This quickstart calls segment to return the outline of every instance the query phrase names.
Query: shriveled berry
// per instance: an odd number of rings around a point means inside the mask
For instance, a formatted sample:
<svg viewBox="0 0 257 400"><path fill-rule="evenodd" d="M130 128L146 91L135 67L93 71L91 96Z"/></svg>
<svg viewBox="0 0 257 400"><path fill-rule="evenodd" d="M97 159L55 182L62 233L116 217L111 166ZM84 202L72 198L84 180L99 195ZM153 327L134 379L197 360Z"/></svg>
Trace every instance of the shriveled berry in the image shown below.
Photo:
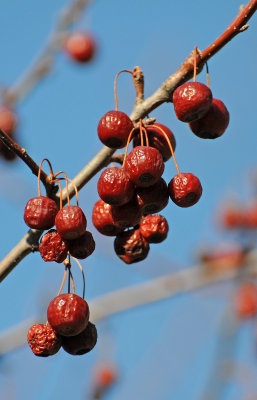
<svg viewBox="0 0 257 400"><path fill-rule="evenodd" d="M172 146L174 152L176 147L176 142L175 137L171 130L166 126L162 124L158 123L154 123L153 125L146 125L145 128L147 132L149 143L150 146L156 148L161 154L165 163L172 155L166 139L162 131L158 128L161 128L167 134ZM133 142L133 147L139 146L141 142L140 137L139 128L135 132Z"/></svg>
<svg viewBox="0 0 257 400"><path fill-rule="evenodd" d="M82 355L87 353L91 351L95 346L97 342L97 330L95 326L95 325L90 322L88 322L86 329L82 331L79 335L66 337L62 337L62 346L65 351L70 354L75 355Z"/></svg>
<svg viewBox="0 0 257 400"><path fill-rule="evenodd" d="M118 149L125 147L130 133L134 126L132 122L128 116L124 112L118 111L108 111L100 120L97 129L99 138L103 144L111 148Z"/></svg>
<svg viewBox="0 0 257 400"><path fill-rule="evenodd" d="M96 46L95 41L92 37L92 36L85 32L75 32L70 34L66 40L65 45L65 49L69 56L74 60L83 63L90 61L93 57L95 53Z"/></svg>
<svg viewBox="0 0 257 400"><path fill-rule="evenodd" d="M69 293L64 293L54 298L50 303L48 307L47 314L48 320L53 329L59 334L63 336L73 336L77 335L83 331L86 327L88 323L89 319L89 308L87 303L84 299L79 296L75 294Z"/></svg>
<svg viewBox="0 0 257 400"><path fill-rule="evenodd" d="M148 187L156 183L161 177L163 173L164 169L164 164L162 156L160 152L156 149L152 147L142 146L136 146L128 155L124 167L128 173L132 182L138 187Z"/></svg>
<svg viewBox="0 0 257 400"><path fill-rule="evenodd" d="M101 175L98 181L97 186L98 193L101 199L107 203L113 205L122 205L128 203L132 199L134 192L134 186L130 179L129 175L123 168L119 167L112 167L104 170Z"/></svg>
<svg viewBox="0 0 257 400"><path fill-rule="evenodd" d="M95 248L95 242L92 234L88 231L87 231L81 236L73 240L68 240L67 243L69 251L72 256L77 258L80 259L84 259L91 255L94 252Z"/></svg>
<svg viewBox="0 0 257 400"><path fill-rule="evenodd" d="M253 283L249 282L242 284L238 289L235 300L235 306L238 317L242 318L246 318L253 317L257 312L257 287Z"/></svg>
<svg viewBox="0 0 257 400"><path fill-rule="evenodd" d="M178 119L184 122L190 122L200 118L208 111L212 103L212 93L210 89L204 84L199 82L187 82L180 86L174 91L173 96L173 103L176 115Z"/></svg>
<svg viewBox="0 0 257 400"><path fill-rule="evenodd" d="M72 240L84 234L86 230L87 225L87 221L85 215L80 207L76 206L70 206L66 206L61 209L57 214L55 220L56 229L64 239Z"/></svg>
<svg viewBox="0 0 257 400"><path fill-rule="evenodd" d="M189 123L189 126L193 133L197 136L204 139L215 139L223 135L229 123L229 113L226 107L222 101L218 99L213 98L211 106L205 115L201 118L196 120Z"/></svg>
<svg viewBox="0 0 257 400"><path fill-rule="evenodd" d="M202 194L202 187L200 181L196 176L191 173L180 173L173 178L170 182L168 186L169 194L172 201L177 205L181 207L188 207L192 206L197 203L200 198Z"/></svg>
<svg viewBox="0 0 257 400"><path fill-rule="evenodd" d="M135 263L141 261L147 257L150 248L148 243L141 234L139 229L134 229L125 231L120 234L116 238L114 242L114 248L116 253L121 260L128 264Z"/></svg>
<svg viewBox="0 0 257 400"><path fill-rule="evenodd" d="M142 215L146 215L155 213L159 212L167 206L169 200L169 196L167 184L162 177L158 182L151 186L146 188L136 188L136 197L138 205L141 211Z"/></svg>
<svg viewBox="0 0 257 400"><path fill-rule="evenodd" d="M27 340L30 347L34 354L38 356L45 357L56 354L59 350L61 346L62 342L61 338L53 329L50 325L38 324L34 324L36 325L31 326L28 332L27 336Z"/></svg>
<svg viewBox="0 0 257 400"><path fill-rule="evenodd" d="M125 230L121 228L117 226L117 225L114 221L112 216L111 209L112 206L106 203L102 200L98 200L95 204L93 209L92 216L92 220L93 224L98 231L102 234L108 236L115 236Z"/></svg>
<svg viewBox="0 0 257 400"><path fill-rule="evenodd" d="M68 250L67 243L56 230L52 229L41 237L39 248L40 254L44 261L54 261L58 263L61 263L66 259Z"/></svg>
<svg viewBox="0 0 257 400"><path fill-rule="evenodd" d="M169 228L169 226L167 220L162 216L157 214L155 215L148 215L144 217L140 224L140 231L141 235L145 238L148 243L159 243L165 240L168 234Z"/></svg>
<svg viewBox="0 0 257 400"><path fill-rule="evenodd" d="M111 213L115 224L124 229L129 227L133 227L139 223L142 215L141 211L137 204L135 200L133 199L132 201L122 206L111 206Z"/></svg>
<svg viewBox="0 0 257 400"><path fill-rule="evenodd" d="M50 229L55 223L55 218L58 212L58 208L55 201L45 196L41 196L30 199L27 204L24 211L24 221L30 228L35 229L43 229L41 230Z"/></svg>

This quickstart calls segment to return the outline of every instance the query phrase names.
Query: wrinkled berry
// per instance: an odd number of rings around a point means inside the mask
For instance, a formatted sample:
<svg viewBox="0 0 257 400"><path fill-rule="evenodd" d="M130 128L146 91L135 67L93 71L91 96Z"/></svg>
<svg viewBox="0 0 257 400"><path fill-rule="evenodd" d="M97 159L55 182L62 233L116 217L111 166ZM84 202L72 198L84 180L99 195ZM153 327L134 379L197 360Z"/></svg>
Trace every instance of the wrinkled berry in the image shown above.
<svg viewBox="0 0 257 400"><path fill-rule="evenodd" d="M62 263L66 258L68 249L66 241L62 239L61 235L56 231L57 230L52 229L41 237L39 248L40 254L44 261L54 261L58 263Z"/></svg>
<svg viewBox="0 0 257 400"><path fill-rule="evenodd" d="M95 346L97 342L97 330L95 326L95 325L90 322L88 322L88 324L85 330L84 330L79 334L75 336L71 336L67 337L63 336L62 339L62 346L65 351L70 354L75 355L82 355L87 353L91 351Z"/></svg>
<svg viewBox="0 0 257 400"><path fill-rule="evenodd" d="M113 205L122 205L128 203L132 199L134 192L134 186L129 177L129 175L123 168L119 167L111 167L113 168L108 168L103 171L98 181L97 186L98 193L101 199L107 203Z"/></svg>
<svg viewBox="0 0 257 400"><path fill-rule="evenodd" d="M97 129L99 138L103 144L111 148L118 149L125 147L130 133L134 126L132 122L128 116L124 112L118 111L109 111L99 121Z"/></svg>
<svg viewBox="0 0 257 400"><path fill-rule="evenodd" d="M136 188L136 197L138 205L141 211L142 215L146 215L155 213L159 212L167 206L169 200L169 196L168 189L166 182L161 178L158 182L151 186L146 188Z"/></svg>
<svg viewBox="0 0 257 400"><path fill-rule="evenodd" d="M102 234L108 236L115 236L123 231L123 229L117 226L117 225L114 221L112 216L111 209L112 206L106 203L102 200L98 200L95 204L93 209L92 216L92 220L93 224L98 231Z"/></svg>
<svg viewBox="0 0 257 400"><path fill-rule="evenodd" d="M165 240L168 234L169 228L169 226L167 220L162 216L157 214L155 215L148 215L144 217L140 224L140 232L141 234L145 239L148 243L159 243Z"/></svg>
<svg viewBox="0 0 257 400"><path fill-rule="evenodd" d="M139 229L134 229L125 231L120 234L116 238L114 242L114 248L116 253L121 260L128 264L135 263L141 261L147 257L150 248L148 243L141 234Z"/></svg>
<svg viewBox="0 0 257 400"><path fill-rule="evenodd" d="M41 230L50 229L55 223L55 218L58 212L58 208L55 201L45 196L41 196L30 199L27 204L24 211L24 221L30 228L35 229L43 229Z"/></svg>
<svg viewBox="0 0 257 400"><path fill-rule="evenodd" d="M27 336L27 340L30 347L34 354L38 356L45 357L56 354L59 350L61 346L62 342L60 336L56 334L56 333L51 326L42 324L36 324L31 326L28 332Z"/></svg>
<svg viewBox="0 0 257 400"><path fill-rule="evenodd" d="M71 240L67 240L67 244L70 254L74 257L80 259L84 259L91 255L94 252L95 248L95 242L92 234L88 231L86 231L83 235L78 238Z"/></svg>
<svg viewBox="0 0 257 400"><path fill-rule="evenodd" d="M122 206L111 206L111 212L113 219L114 223L120 227L123 228L133 227L139 223L142 215L141 211L134 199L132 201Z"/></svg>
<svg viewBox="0 0 257 400"><path fill-rule="evenodd" d="M77 206L64 206L57 214L55 220L56 229L64 239L68 239L71 240L83 235L86 230L87 225L87 221L85 216L81 208Z"/></svg>
<svg viewBox="0 0 257 400"><path fill-rule="evenodd" d="M191 173L180 173L173 178L170 182L168 186L169 194L172 201L177 205L181 207L188 207L192 206L197 203L200 198L202 194L202 188L201 184L199 180L196 176Z"/></svg>

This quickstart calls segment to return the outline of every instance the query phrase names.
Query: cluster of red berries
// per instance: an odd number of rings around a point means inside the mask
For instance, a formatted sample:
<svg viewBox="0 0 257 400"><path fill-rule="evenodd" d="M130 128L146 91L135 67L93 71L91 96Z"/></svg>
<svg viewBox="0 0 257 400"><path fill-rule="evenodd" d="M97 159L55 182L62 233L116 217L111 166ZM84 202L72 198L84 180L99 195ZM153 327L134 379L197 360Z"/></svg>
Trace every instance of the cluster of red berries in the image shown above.
<svg viewBox="0 0 257 400"><path fill-rule="evenodd" d="M91 61L95 54L96 50L96 44L94 39L90 33L84 32L73 32L66 38L65 45L65 50L69 57L73 60L79 63L86 63Z"/></svg>
<svg viewBox="0 0 257 400"><path fill-rule="evenodd" d="M257 229L257 204L255 201L251 206L243 208L234 206L228 207L223 211L222 216L222 224L224 228L229 229L246 229L248 230Z"/></svg>
<svg viewBox="0 0 257 400"><path fill-rule="evenodd" d="M10 137L15 140L16 132L17 120L16 113L9 107L11 106L1 106L0 109L0 129ZM16 158L16 154L12 151L7 148L5 144L1 141L0 142L0 154L4 159L8 161L12 161Z"/></svg>

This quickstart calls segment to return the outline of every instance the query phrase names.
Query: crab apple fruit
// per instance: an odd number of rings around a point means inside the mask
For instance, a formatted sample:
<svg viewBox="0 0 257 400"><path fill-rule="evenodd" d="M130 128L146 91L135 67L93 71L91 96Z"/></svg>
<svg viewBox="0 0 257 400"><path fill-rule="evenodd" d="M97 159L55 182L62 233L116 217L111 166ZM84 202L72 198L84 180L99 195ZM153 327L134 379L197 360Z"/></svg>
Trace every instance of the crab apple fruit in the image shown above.
<svg viewBox="0 0 257 400"><path fill-rule="evenodd" d="M130 133L134 127L132 122L130 118L124 112L118 111L113 110L106 113L100 120L98 124L97 130L99 138L104 145L111 148L115 149L119 149L125 147Z"/></svg>
<svg viewBox="0 0 257 400"><path fill-rule="evenodd" d="M92 220L93 224L98 231L102 234L108 236L115 236L125 230L121 228L117 226L117 225L114 221L112 216L111 209L112 206L106 203L102 200L98 200L95 204L93 209L92 216Z"/></svg>
<svg viewBox="0 0 257 400"><path fill-rule="evenodd" d="M167 185L164 179L162 177L158 182L151 186L146 188L136 188L136 195L137 203L141 211L142 215L152 214L159 212L167 206L169 199L169 194Z"/></svg>
<svg viewBox="0 0 257 400"><path fill-rule="evenodd" d="M177 205L181 207L188 207L192 206L197 203L200 198L202 194L202 187L200 181L196 176L191 173L180 173L173 178L170 182L168 186L169 194L172 201Z"/></svg>
<svg viewBox="0 0 257 400"><path fill-rule="evenodd" d="M148 187L156 183L161 177L163 173L164 169L164 164L162 156L160 152L156 149L152 147L142 146L136 146L128 155L124 167L128 173L132 182L138 187Z"/></svg>
<svg viewBox="0 0 257 400"><path fill-rule="evenodd" d="M85 215L80 207L74 206L69 205L62 208L57 214L55 220L56 229L64 239L72 240L77 238L85 233L87 225L87 221Z"/></svg>
<svg viewBox="0 0 257 400"><path fill-rule="evenodd" d="M189 126L193 133L197 136L204 139L215 139L223 135L229 123L229 113L226 107L222 101L218 99L213 98L211 106L205 115L201 118L196 120L189 123Z"/></svg>
<svg viewBox="0 0 257 400"><path fill-rule="evenodd" d="M4 131L6 134L11 135L14 131L17 123L17 119L16 115L10 108L3 106L1 107L0 108L0 129Z"/></svg>
<svg viewBox="0 0 257 400"><path fill-rule="evenodd" d="M156 148L161 154L165 163L172 155L166 139L162 131L157 128L161 128L167 135L169 139L174 152L176 147L176 142L175 137L171 130L166 126L162 124L158 123L154 123L153 125L146 125L145 127L147 134L149 142L150 147ZM140 138L139 129L135 130L135 135L133 139L133 147L140 146Z"/></svg>
<svg viewBox="0 0 257 400"><path fill-rule="evenodd" d="M114 247L115 251L119 258L127 264L135 263L144 260L147 256L150 248L149 243L145 240L141 234L139 229L134 229L125 231L116 237L114 243Z"/></svg>
<svg viewBox="0 0 257 400"><path fill-rule="evenodd" d="M36 325L31 326L28 332L27 336L27 340L30 347L34 354L38 356L45 357L56 354L59 350L61 346L62 342L61 338L53 329L50 325L38 324L34 324Z"/></svg>
<svg viewBox="0 0 257 400"><path fill-rule="evenodd" d="M253 283L249 282L242 284L238 289L235 299L235 306L236 312L239 318L248 318L254 316L257 312L257 288Z"/></svg>
<svg viewBox="0 0 257 400"><path fill-rule="evenodd" d="M145 239L148 243L159 243L165 240L168 234L169 228L169 226L167 220L162 216L157 214L155 215L148 215L144 217L140 224L140 232L141 234Z"/></svg>
<svg viewBox="0 0 257 400"><path fill-rule="evenodd" d="M98 181L97 186L98 193L101 199L107 203L113 205L122 205L128 203L132 199L134 192L134 186L130 179L129 175L123 168L119 167L112 167L104 170L100 176Z"/></svg>
<svg viewBox="0 0 257 400"><path fill-rule="evenodd" d="M67 240L67 243L70 254L74 257L80 259L84 259L91 255L94 252L95 248L95 242L92 234L88 231L86 231L83 235L78 238L71 240Z"/></svg>
<svg viewBox="0 0 257 400"><path fill-rule="evenodd" d="M85 32L74 32L69 35L65 42L65 49L70 58L78 62L83 63L87 62L91 60L95 54L96 46L95 42L91 35Z"/></svg>
<svg viewBox="0 0 257 400"><path fill-rule="evenodd" d="M178 119L184 122L190 122L198 119L202 117L209 109L212 103L212 93L210 89L204 84L199 82L187 82L180 86L174 91L173 96L173 103L176 115Z"/></svg>
<svg viewBox="0 0 257 400"><path fill-rule="evenodd" d="M95 346L97 342L97 330L94 324L93 324L89 321L87 326L85 330L84 330L79 334L75 336L71 336L67 337L63 336L62 339L62 346L65 351L70 354L75 355L82 355L87 353L91 351Z"/></svg>
<svg viewBox="0 0 257 400"><path fill-rule="evenodd" d="M254 204L243 212L242 219L242 224L244 228L251 229L256 229L257 227L257 203Z"/></svg>
<svg viewBox="0 0 257 400"><path fill-rule="evenodd" d="M48 322L56 332L62 336L74 336L80 334L86 327L88 323L89 319L89 308L88 304L84 299L79 296L75 294L69 293L64 293L54 298L50 303L48 307L47 314Z"/></svg>
<svg viewBox="0 0 257 400"><path fill-rule="evenodd" d="M140 221L142 214L140 209L137 204L135 200L133 199L132 201L122 206L111 206L111 213L115 224L123 229L136 226Z"/></svg>
<svg viewBox="0 0 257 400"><path fill-rule="evenodd" d="M41 196L30 199L26 205L24 212L24 221L30 228L35 229L43 229L41 230L50 229L55 223L55 218L58 212L58 208L55 201L45 196Z"/></svg>
<svg viewBox="0 0 257 400"><path fill-rule="evenodd" d="M222 212L221 219L221 224L224 228L228 229L241 228L243 224L243 215L240 209L236 207L232 206L232 207L226 209Z"/></svg>
<svg viewBox="0 0 257 400"><path fill-rule="evenodd" d="M55 229L52 229L41 237L41 238L39 246L39 250L40 254L44 261L48 262L49 261L54 261L58 263L62 263L66 258L67 256L68 248L67 243Z"/></svg>

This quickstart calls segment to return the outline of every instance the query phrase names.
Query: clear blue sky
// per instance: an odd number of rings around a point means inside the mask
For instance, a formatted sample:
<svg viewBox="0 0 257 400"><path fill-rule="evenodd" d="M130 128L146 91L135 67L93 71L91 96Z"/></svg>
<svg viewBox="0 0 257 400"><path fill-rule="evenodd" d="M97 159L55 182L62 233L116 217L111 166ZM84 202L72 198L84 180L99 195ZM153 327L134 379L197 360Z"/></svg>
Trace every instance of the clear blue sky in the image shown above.
<svg viewBox="0 0 257 400"><path fill-rule="evenodd" d="M145 74L145 96L150 95L170 75L175 71L196 45L201 49L205 48L227 27L238 11L241 1L207 1L182 2L142 0L136 3L114 0L107 1L99 0L92 2L74 28L92 31L98 42L98 54L93 63L83 66L75 65L59 52L50 75L17 107L20 143L39 164L43 157L49 158L55 171L65 169L70 179L102 148L95 131L100 117L114 107L113 83L116 73L124 68L131 69L138 64ZM9 390L10 382L13 387L8 399L23 400L84 399L90 380L90 370L98 359L107 358L117 363L121 370L121 379L106 399L121 400L199 400L207 383L221 335L219 331L233 291L233 284L186 295L156 304L136 309L111 318L107 324L99 324L99 344L96 350L85 357L72 357L62 352L47 359L37 359L26 346L3 359L0 389L0 397ZM214 141L203 141L193 135L185 124L177 121L171 104L164 104L150 115L173 130L177 141L176 155L181 171L194 173L202 181L203 195L199 203L190 209L181 209L170 203L162 214L169 220L170 232L167 241L152 248L146 261L130 266L125 265L114 255L112 239L99 235L92 226L91 215L93 204L98 199L96 187L97 177L80 192L80 203L88 218L89 224L96 241L96 251L83 265L86 271L86 296L89 300L95 296L194 264L197 248L203 244L213 244L231 239L218 230L213 218L222 199L235 194L245 200L251 191L250 176L256 165L257 127L256 98L257 86L256 75L257 55L256 51L257 19L256 14L250 21L250 28L238 36L209 62L211 88L214 96L224 101L230 113L230 125L222 138ZM0 85L7 86L16 82L39 52L54 24L59 10L70 1L52 1L36 2L31 0L15 1L1 0L0 44L1 52ZM36 313L56 295L62 276L62 266L43 262L38 254L32 254L22 261L15 271L1 284L0 297L2 305L0 324L1 331ZM36 179L21 161L8 165L0 160L0 205L2 230L0 252L1 258L16 244L26 231L22 213L27 200L37 194ZM252 367L256 364L254 339L252 327L249 323L233 338L237 345L236 356ZM120 76L118 87L119 107L130 114L134 101L134 89L129 76ZM223 396L222 400L242 399L239 385L233 384ZM168 161L164 176L168 182L175 173L174 164ZM205 84L206 78L203 72L197 79ZM246 390L257 390L252 380ZM232 347L231 353L228 358L235 358ZM106 340L106 333L113 339Z"/></svg>

